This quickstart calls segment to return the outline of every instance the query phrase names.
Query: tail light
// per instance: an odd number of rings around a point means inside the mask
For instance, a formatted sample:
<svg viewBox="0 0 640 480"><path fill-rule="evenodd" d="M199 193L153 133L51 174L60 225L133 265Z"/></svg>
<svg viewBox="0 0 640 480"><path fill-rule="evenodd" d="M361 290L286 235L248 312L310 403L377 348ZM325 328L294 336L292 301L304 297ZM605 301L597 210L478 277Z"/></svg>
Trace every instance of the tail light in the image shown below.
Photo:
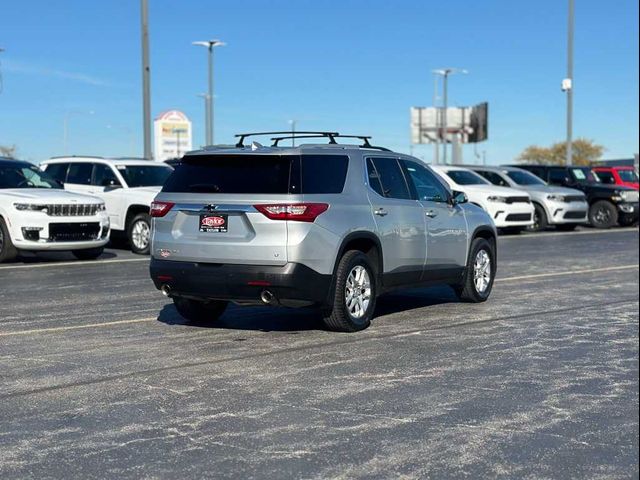
<svg viewBox="0 0 640 480"><path fill-rule="evenodd" d="M253 205L256 209L268 218L274 220L288 220L306 222L314 222L317 217L328 209L329 205L325 203L297 203L295 204L265 204Z"/></svg>
<svg viewBox="0 0 640 480"><path fill-rule="evenodd" d="M171 202L153 201L150 207L150 213L151 217L164 217L172 208L175 204Z"/></svg>

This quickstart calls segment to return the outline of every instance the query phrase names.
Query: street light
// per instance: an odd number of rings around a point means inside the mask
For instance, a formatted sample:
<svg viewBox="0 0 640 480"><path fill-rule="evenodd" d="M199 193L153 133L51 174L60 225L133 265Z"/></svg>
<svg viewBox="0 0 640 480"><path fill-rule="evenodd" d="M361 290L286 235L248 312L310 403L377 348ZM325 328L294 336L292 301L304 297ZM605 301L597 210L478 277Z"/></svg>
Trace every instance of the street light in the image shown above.
<svg viewBox="0 0 640 480"><path fill-rule="evenodd" d="M82 115L84 114L91 115L95 114L93 110L88 111L84 111L72 110L65 113L63 124L63 146L64 156L68 155L68 126L69 120L72 115Z"/></svg>
<svg viewBox="0 0 640 480"><path fill-rule="evenodd" d="M196 95L204 99L205 122L205 135L207 139L208 137L208 133L210 129L209 124L209 94L205 93L201 93ZM205 144L206 146L207 142L205 139Z"/></svg>
<svg viewBox="0 0 640 480"><path fill-rule="evenodd" d="M208 119L206 129L206 141L207 145L212 145L214 142L213 97L214 84L213 67L213 51L214 47L225 46L226 43L216 39L205 41L200 41L192 42L193 45L206 47L208 50L208 96L206 100L208 105L208 108L206 114Z"/></svg>
<svg viewBox="0 0 640 480"><path fill-rule="evenodd" d="M297 121L293 119L291 120L290 120L287 122L291 125L292 141L292 147L295 147L295 137L296 127Z"/></svg>
<svg viewBox="0 0 640 480"><path fill-rule="evenodd" d="M566 165L572 166L573 147L572 143L573 131L573 67L574 19L574 0L569 0L568 5L568 30L567 53L567 76L562 83L562 88L567 94L566 145Z"/></svg>
<svg viewBox="0 0 640 480"><path fill-rule="evenodd" d="M441 118L442 131L444 135L443 148L443 163L447 164L447 119L448 97L448 79L449 75L458 73L467 75L468 71L464 69L452 68L444 68L442 69L438 69L431 71L436 75L441 75L443 78L443 111Z"/></svg>

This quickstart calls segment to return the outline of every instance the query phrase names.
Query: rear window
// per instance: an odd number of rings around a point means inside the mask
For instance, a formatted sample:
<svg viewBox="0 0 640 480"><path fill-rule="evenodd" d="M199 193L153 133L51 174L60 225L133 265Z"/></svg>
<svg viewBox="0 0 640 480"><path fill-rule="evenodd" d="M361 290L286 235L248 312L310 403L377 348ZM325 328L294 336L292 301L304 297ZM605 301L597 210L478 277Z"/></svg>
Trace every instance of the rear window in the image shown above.
<svg viewBox="0 0 640 480"><path fill-rule="evenodd" d="M282 194L295 193L318 194L341 193L344 186L348 164L348 156L327 155L248 155L209 155L187 156L176 168L163 187L163 192L253 194Z"/></svg>

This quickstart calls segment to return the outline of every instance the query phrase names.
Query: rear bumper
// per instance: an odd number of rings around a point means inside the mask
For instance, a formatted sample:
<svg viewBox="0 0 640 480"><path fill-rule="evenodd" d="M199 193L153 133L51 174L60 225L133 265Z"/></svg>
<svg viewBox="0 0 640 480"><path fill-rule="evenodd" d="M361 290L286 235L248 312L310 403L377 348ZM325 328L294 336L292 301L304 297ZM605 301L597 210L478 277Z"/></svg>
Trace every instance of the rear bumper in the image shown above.
<svg viewBox="0 0 640 480"><path fill-rule="evenodd" d="M263 291L267 290L274 295L274 303L285 306L298 307L324 303L328 301L332 277L317 272L304 265L296 263L288 263L283 266L267 266L232 264L216 264L196 262L184 262L164 260L152 258L150 264L150 275L155 285L159 290L164 284L170 288L170 296L207 300L227 300L245 304L263 304L260 298Z"/></svg>

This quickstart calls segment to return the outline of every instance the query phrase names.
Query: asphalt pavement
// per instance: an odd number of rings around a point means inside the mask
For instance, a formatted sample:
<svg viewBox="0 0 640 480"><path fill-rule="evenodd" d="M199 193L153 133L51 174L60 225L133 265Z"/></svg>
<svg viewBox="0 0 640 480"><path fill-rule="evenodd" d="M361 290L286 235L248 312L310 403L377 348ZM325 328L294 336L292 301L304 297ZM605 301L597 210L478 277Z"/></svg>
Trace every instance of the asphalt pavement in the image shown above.
<svg viewBox="0 0 640 480"><path fill-rule="evenodd" d="M186 324L148 278L148 259L111 248L98 261L80 262L65 254L38 255L0 266L0 478L482 478L638 478L638 377L639 241L638 228L500 237L498 275L491 299L483 304L459 304L448 287L401 291L381 298L371 328L352 335L325 331L315 311L257 307L228 309L218 325L210 328Z"/></svg>

